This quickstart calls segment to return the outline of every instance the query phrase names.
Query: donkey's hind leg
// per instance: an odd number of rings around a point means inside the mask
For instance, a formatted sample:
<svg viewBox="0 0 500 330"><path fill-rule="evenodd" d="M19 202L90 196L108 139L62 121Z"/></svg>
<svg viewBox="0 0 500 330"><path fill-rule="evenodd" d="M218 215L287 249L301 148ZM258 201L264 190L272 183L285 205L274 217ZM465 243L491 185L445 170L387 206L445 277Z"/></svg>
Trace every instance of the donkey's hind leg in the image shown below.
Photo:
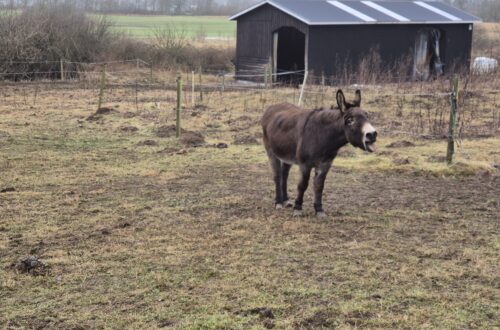
<svg viewBox="0 0 500 330"><path fill-rule="evenodd" d="M292 165L285 163L282 162L282 182L283 202L283 206L286 207L293 207L293 202L289 199L287 187L287 183L290 170Z"/></svg>
<svg viewBox="0 0 500 330"><path fill-rule="evenodd" d="M280 160L275 156L271 154L269 154L269 159L270 163L273 173L273 178L275 185L275 203L276 209L280 209L283 208L283 204L284 200L282 185L282 164Z"/></svg>
<svg viewBox="0 0 500 330"><path fill-rule="evenodd" d="M293 215L296 216L301 216L302 214L302 207L304 194L308 187L310 175L312 167L308 165L301 165L300 168L300 172L301 174L298 186L297 195L295 202Z"/></svg>

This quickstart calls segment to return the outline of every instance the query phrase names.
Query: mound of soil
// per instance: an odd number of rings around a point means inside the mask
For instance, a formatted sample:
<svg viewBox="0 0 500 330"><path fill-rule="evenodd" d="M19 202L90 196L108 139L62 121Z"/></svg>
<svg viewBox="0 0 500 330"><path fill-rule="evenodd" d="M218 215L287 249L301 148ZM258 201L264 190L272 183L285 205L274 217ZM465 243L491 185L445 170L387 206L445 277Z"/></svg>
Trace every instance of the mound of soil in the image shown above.
<svg viewBox="0 0 500 330"><path fill-rule="evenodd" d="M402 140L404 141L400 141L394 142L386 146L388 148L400 148L411 147L415 147L415 144L409 141Z"/></svg>
<svg viewBox="0 0 500 330"><path fill-rule="evenodd" d="M259 144L258 140L254 137L250 135L243 135L235 137L234 142L235 145L254 145Z"/></svg>
<svg viewBox="0 0 500 330"><path fill-rule="evenodd" d="M140 142L136 145L139 146L158 146L158 142L157 142L153 140L147 140Z"/></svg>
<svg viewBox="0 0 500 330"><path fill-rule="evenodd" d="M176 137L176 126L174 125L163 125L165 126L160 126L156 131L156 136L162 138ZM183 134L187 132L187 131L181 128L181 134Z"/></svg>
<svg viewBox="0 0 500 330"><path fill-rule="evenodd" d="M129 112L125 112L123 115L124 118L133 118L137 116L135 113L128 111Z"/></svg>
<svg viewBox="0 0 500 330"><path fill-rule="evenodd" d="M121 128L120 126L120 131L127 133L132 133L138 131L138 128L134 126L122 126Z"/></svg>
<svg viewBox="0 0 500 330"><path fill-rule="evenodd" d="M42 276L48 274L49 267L41 260L36 256L31 256L27 258L20 260L12 265L14 269L21 273L29 274L35 276Z"/></svg>
<svg viewBox="0 0 500 330"><path fill-rule="evenodd" d="M118 111L108 107L103 107L101 108L100 108L93 114L87 118L87 121L96 121L100 119L105 115L111 114L113 113L117 113Z"/></svg>
<svg viewBox="0 0 500 330"><path fill-rule="evenodd" d="M196 147L202 146L206 142L202 134L198 132L188 131L181 128L181 137L180 139L181 143L187 146ZM176 129L175 125L165 125L160 127L156 131L156 136L163 138L176 137Z"/></svg>
<svg viewBox="0 0 500 330"><path fill-rule="evenodd" d="M196 104L193 109L196 110L205 110L209 109L209 107L205 105L201 104Z"/></svg>
<svg viewBox="0 0 500 330"><path fill-rule="evenodd" d="M205 139L201 133L197 132L185 131L187 132L182 133L180 141L181 141L184 145L192 147L197 147L201 146L205 143Z"/></svg>

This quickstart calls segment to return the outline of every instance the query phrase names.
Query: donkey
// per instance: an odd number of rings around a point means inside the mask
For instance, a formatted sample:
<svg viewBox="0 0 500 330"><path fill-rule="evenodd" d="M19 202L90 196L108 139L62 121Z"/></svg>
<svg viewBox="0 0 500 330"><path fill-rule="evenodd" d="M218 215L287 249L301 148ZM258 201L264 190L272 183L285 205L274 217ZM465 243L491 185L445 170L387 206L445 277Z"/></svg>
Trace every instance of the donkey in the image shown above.
<svg viewBox="0 0 500 330"><path fill-rule="evenodd" d="M322 217L326 216L322 206L322 197L326 176L340 148L349 143L366 151L374 152L377 133L375 129L370 123L365 112L360 108L361 100L361 92L357 89L353 103L347 103L342 90L338 90L336 96L338 108L321 108L313 110L305 110L292 104L286 103L271 106L265 112L261 122L263 130L263 141L273 172L276 193L275 202L276 209L292 206L287 191L287 180L292 165L299 165L301 175L298 186L298 192L295 202L293 216L302 216L303 196L308 187L311 170L315 168L314 183L314 206L317 217Z"/></svg>

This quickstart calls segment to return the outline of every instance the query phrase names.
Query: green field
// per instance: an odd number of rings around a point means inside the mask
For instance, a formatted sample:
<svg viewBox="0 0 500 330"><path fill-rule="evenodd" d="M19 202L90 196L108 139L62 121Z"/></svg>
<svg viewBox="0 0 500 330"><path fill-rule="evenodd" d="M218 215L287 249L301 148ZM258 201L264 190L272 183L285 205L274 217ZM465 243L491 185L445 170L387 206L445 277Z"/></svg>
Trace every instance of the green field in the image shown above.
<svg viewBox="0 0 500 330"><path fill-rule="evenodd" d="M130 34L134 37L141 38L147 38L153 36L156 28L169 25L185 31L187 35L191 37L200 36L205 36L211 38L235 38L236 26L235 22L229 21L227 17L223 16L154 16L132 15L109 15L108 18L115 24L117 29Z"/></svg>

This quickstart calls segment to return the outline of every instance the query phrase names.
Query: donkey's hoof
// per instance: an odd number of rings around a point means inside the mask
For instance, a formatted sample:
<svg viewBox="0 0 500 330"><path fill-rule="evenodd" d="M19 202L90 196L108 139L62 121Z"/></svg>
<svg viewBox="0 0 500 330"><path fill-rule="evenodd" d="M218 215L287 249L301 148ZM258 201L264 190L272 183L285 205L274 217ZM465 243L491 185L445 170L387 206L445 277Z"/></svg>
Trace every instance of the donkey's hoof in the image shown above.
<svg viewBox="0 0 500 330"><path fill-rule="evenodd" d="M276 210L280 210L283 209L283 204L276 204L275 207Z"/></svg>
<svg viewBox="0 0 500 330"><path fill-rule="evenodd" d="M323 211L319 211L321 212L317 212L316 215L317 218L326 218L327 216L327 214Z"/></svg>
<svg viewBox="0 0 500 330"><path fill-rule="evenodd" d="M302 217L303 215L303 211L301 210L294 210L293 213L293 217Z"/></svg>
<svg viewBox="0 0 500 330"><path fill-rule="evenodd" d="M288 200L284 202L284 207L289 208L293 207L294 206L294 202L290 200Z"/></svg>

